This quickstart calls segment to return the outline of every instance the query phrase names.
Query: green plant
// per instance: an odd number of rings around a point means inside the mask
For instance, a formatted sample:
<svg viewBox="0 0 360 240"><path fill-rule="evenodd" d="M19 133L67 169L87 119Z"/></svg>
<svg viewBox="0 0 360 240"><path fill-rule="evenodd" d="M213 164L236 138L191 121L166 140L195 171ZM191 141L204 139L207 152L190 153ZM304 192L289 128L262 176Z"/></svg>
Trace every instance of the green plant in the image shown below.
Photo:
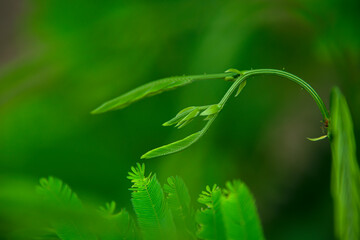
<svg viewBox="0 0 360 240"><path fill-rule="evenodd" d="M326 131L325 135L317 138L308 138L312 141L316 141L324 139L328 137L330 141L333 159L332 174L332 193L334 201L335 223L335 233L338 238L343 240L360 239L360 174L356 156L356 148L352 125L351 115L344 97L338 88L334 88L331 98L331 113L330 115L323 101L312 87L302 79L294 75L284 71L272 69L259 69L255 70L241 71L234 69L229 69L225 73L204 75L176 77L166 78L146 84L105 103L91 113L96 114L123 108L140 99L182 86L198 80L222 79L233 83L218 104L199 106L193 106L183 109L173 118L162 125L167 126L175 125L175 127L182 128L198 116L204 116L207 122L203 129L183 139L152 150L144 154L141 158L152 158L171 154L185 149L190 146L198 140L204 135L225 105L232 94L238 89L235 95L236 96L242 91L250 77L268 74L283 77L296 83L308 92L317 104L323 117L323 124ZM218 207L216 203L220 198L215 188L211 192L212 207L214 209ZM212 228L206 229L205 227L203 233L205 237ZM219 228L218 234L224 234L224 228Z"/></svg>
<svg viewBox="0 0 360 240"><path fill-rule="evenodd" d="M145 165L137 164L127 176L133 183L130 189L132 197L131 201L135 212L134 218L124 209L116 213L116 202L107 203L97 211L90 209L84 210L82 204L76 194L65 184L59 179L52 177L40 180L38 191L44 198L44 205L48 211L54 211L56 217L52 219L47 234L53 234L53 238L65 240L92 239L110 240L121 239L222 239L264 239L253 198L245 185L241 181L228 182L223 189L215 185L211 188L207 186L200 196L198 201L205 207L195 212L185 183L180 177L169 177L162 188L154 174L145 175Z"/></svg>

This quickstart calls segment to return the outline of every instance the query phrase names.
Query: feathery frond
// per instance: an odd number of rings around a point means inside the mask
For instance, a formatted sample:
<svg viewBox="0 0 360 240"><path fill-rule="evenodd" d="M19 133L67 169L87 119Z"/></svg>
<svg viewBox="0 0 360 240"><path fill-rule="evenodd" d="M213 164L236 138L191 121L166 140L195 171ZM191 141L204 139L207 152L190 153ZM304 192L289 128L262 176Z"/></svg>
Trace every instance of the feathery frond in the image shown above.
<svg viewBox="0 0 360 240"><path fill-rule="evenodd" d="M225 227L222 214L221 207L221 195L222 197L221 189L215 185L211 189L208 185L206 188L206 191L203 191L198 200L201 203L208 207L205 209L198 210L196 216L196 220L200 227L199 231L198 231L197 235L200 239L215 240L222 240L227 239L226 236Z"/></svg>
<svg viewBox="0 0 360 240"><path fill-rule="evenodd" d="M133 184L129 190L131 190L132 199L131 199L137 218L141 230L143 234L144 239L171 239L175 234L175 228L171 213L169 209L161 186L157 180L155 175L149 174L149 176L145 177L145 164L141 165L138 163L136 168L132 166L132 172L129 172L128 180L129 178Z"/></svg>
<svg viewBox="0 0 360 240"><path fill-rule="evenodd" d="M105 204L105 207L100 207L100 211L101 215L105 218L106 222L106 231L103 231L100 237L103 240L130 240L137 239L136 232L136 228L135 224L133 220L129 214L125 209L121 209L121 211L115 214L116 204L113 200L112 202Z"/></svg>
<svg viewBox="0 0 360 240"><path fill-rule="evenodd" d="M96 240L96 236L92 234L86 229L85 229L82 221L78 217L78 216L82 209L82 205L81 202L77 196L70 188L67 184L65 184L59 179L52 177L40 179L40 186L37 187L38 192L43 196L45 200L47 205L54 207L55 206L58 211L64 211L64 215L71 214L74 216L66 216L60 215L52 224L53 227L58 237L63 240Z"/></svg>
<svg viewBox="0 0 360 240"><path fill-rule="evenodd" d="M190 203L191 201L189 193L185 183L180 177L176 176L177 177L169 177L167 180L167 184L164 185L164 190L167 195L168 204L172 214L176 227L178 235L182 235L181 239L194 239L196 230L196 225L194 219L194 213L191 207Z"/></svg>
<svg viewBox="0 0 360 240"><path fill-rule="evenodd" d="M245 184L240 181L233 181L226 184L227 189L224 190L225 194L223 194L221 201L221 209L223 214L227 237L227 239L235 239L250 240L255 239L259 240L264 239L260 222L257 212L253 197L248 189Z"/></svg>

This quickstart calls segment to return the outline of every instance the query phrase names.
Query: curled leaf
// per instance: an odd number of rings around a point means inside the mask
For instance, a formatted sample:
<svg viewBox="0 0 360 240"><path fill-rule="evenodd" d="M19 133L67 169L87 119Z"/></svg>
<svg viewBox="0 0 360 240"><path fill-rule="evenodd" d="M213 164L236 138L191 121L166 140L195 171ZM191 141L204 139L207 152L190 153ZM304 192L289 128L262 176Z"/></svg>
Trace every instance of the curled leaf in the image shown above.
<svg viewBox="0 0 360 240"><path fill-rule="evenodd" d="M325 136L321 136L317 138L307 138L308 140L312 141L316 142L314 141L319 141L324 139L328 137L328 135L323 135Z"/></svg>

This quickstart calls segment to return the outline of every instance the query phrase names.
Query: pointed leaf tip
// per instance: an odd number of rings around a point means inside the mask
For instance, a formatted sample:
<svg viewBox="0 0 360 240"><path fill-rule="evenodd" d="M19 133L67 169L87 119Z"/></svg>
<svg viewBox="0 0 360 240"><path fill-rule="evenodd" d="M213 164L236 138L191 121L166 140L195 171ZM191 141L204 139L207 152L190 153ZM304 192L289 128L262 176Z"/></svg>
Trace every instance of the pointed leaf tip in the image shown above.
<svg viewBox="0 0 360 240"><path fill-rule="evenodd" d="M199 131L184 138L175 142L159 147L149 151L140 157L142 158L140 159L148 159L166 155L174 153L182 150L188 147L197 141L201 136L201 131Z"/></svg>
<svg viewBox="0 0 360 240"><path fill-rule="evenodd" d="M236 95L235 93L235 97L237 97L246 85L246 81L243 81L240 85L238 89Z"/></svg>

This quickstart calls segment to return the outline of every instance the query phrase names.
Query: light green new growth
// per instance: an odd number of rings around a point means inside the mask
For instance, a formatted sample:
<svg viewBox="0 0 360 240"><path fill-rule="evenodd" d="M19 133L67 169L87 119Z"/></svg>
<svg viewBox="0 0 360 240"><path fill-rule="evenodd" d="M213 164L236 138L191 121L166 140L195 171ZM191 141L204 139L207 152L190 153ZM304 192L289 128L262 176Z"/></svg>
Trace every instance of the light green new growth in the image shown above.
<svg viewBox="0 0 360 240"><path fill-rule="evenodd" d="M259 218L257 212L253 198L246 186L240 181L235 181L226 183L226 188L222 190L215 185L211 188L207 186L200 196L198 201L206 206L207 208L197 212L197 220L200 225L200 229L197 236L202 239L214 240L231 239L237 239L250 240L255 239L259 240L264 239Z"/></svg>
<svg viewBox="0 0 360 240"><path fill-rule="evenodd" d="M176 226L178 236L182 238L179 239L196 239L195 235L196 229L196 224L194 220L194 212L191 206L191 201L189 193L184 181L180 177L176 176L177 177L169 177L167 180L167 184L164 184L164 191L167 196L167 200L172 213L173 218Z"/></svg>
<svg viewBox="0 0 360 240"><path fill-rule="evenodd" d="M329 129L329 135L331 146L333 162L332 165L332 193L334 200L335 224L335 231L338 238L342 240L347 240L360 239L360 172L356 157L356 146L351 115L345 99L338 88L334 88L331 95L331 125Z"/></svg>
<svg viewBox="0 0 360 240"><path fill-rule="evenodd" d="M263 239L262 231L253 198L243 183L239 181L229 182L223 190L216 185L211 188L207 186L200 196L199 201L205 208L199 209L195 214L186 184L180 177L169 177L163 189L154 174L145 175L145 165L138 163L136 167L132 167L128 177L132 183L132 187L130 188L135 215L133 218L124 208L116 213L116 205L114 201L106 204L93 212L89 209L76 212L75 210L83 209L80 201L76 194L72 192L70 188L60 180L55 178L41 179L41 184L38 188L41 195L45 197L45 203L51 207L43 209L61 213L51 220L53 228L48 234L63 240L144 240L148 239L161 240L173 239L178 240L216 239L227 240L241 239L248 240L254 239L259 240ZM49 239L36 236L36 239Z"/></svg>
<svg viewBox="0 0 360 240"><path fill-rule="evenodd" d="M156 178L156 175L149 174L149 176L145 177L145 165L138 163L136 168L132 166L132 172L129 172L128 180L129 178L133 184L129 190L131 190L132 202L137 217L138 223L143 234L144 239L165 239L165 236L172 240L172 236L175 236L175 226L162 189L160 184Z"/></svg>
<svg viewBox="0 0 360 240"><path fill-rule="evenodd" d="M44 178L40 179L40 186L37 187L37 190L44 198L46 205L50 205L55 206L60 211L71 213L80 211L82 208L81 202L75 193L71 190L69 186L65 184L60 180L53 177L49 177L48 179ZM52 226L56 235L62 240L97 240L96 236L89 232L85 230L83 224L79 223L78 220L70 219L67 217L61 218L56 222L52 223Z"/></svg>
<svg viewBox="0 0 360 240"><path fill-rule="evenodd" d="M170 89L188 84L196 80L223 79L227 81L234 81L233 83L218 104L202 106L195 106L186 108L181 111L173 118L162 125L169 126L176 124L176 127L181 128L185 126L198 116L205 116L204 120L208 121L203 129L185 138L164 146L152 150L144 154L141 158L152 158L171 154L183 150L190 146L202 137L206 132L228 100L237 88L236 97L241 92L246 85L246 80L253 76L260 75L274 75L286 78L298 84L310 94L317 104L323 117L324 124L329 122L329 114L322 100L313 88L307 83L300 78L284 71L272 69L259 69L255 70L241 71L234 69L230 69L222 74L218 74L200 75L184 77L175 77L163 79L148 83L105 103L91 113L100 113L125 107L132 103L145 97L154 95ZM310 141L317 141L325 138L324 136L319 138L311 138Z"/></svg>

